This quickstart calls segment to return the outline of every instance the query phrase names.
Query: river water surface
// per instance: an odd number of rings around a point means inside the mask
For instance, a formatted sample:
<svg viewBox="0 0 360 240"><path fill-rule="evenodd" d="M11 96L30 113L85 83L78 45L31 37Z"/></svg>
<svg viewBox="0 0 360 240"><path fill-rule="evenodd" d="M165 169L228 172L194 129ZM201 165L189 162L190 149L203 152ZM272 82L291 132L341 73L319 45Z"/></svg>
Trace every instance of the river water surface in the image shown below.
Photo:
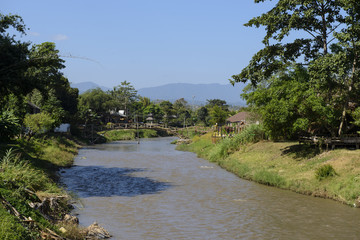
<svg viewBox="0 0 360 240"><path fill-rule="evenodd" d="M360 210L337 203L333 201L306 196L258 184L240 179L234 175L207 161L196 157L193 153L176 151L174 145L169 144L175 138L160 138L143 140L139 143L131 141L124 141L86 147L80 150L73 167L62 171L62 180L69 190L77 194L83 205L76 210L81 225L87 226L96 221L113 235L113 239L280 239L360 239Z"/></svg>

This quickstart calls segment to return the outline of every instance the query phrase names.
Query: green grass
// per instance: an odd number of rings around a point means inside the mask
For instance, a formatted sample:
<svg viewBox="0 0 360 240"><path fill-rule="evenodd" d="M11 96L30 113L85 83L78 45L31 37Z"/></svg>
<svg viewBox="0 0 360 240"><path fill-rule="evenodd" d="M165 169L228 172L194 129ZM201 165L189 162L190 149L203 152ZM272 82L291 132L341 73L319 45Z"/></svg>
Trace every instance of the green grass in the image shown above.
<svg viewBox="0 0 360 240"><path fill-rule="evenodd" d="M16 217L7 212L5 208L0 207L0 239L17 240L23 240L32 239L30 232L28 231L21 225Z"/></svg>
<svg viewBox="0 0 360 240"><path fill-rule="evenodd" d="M40 229L48 228L58 233L58 227L44 218L39 212L29 206L29 202L41 202L40 198L47 197L54 197L60 195L65 196L68 194L56 184L57 176L56 172L62 167L68 167L72 165L74 156L76 155L79 145L67 137L60 135L50 135L31 139L29 142L21 139L0 145L0 197L9 202L21 215L32 218ZM39 233L34 229L30 229L20 224L18 219L12 215L0 205L0 239L35 239ZM57 209L51 210L54 217L58 217L69 210L65 199ZM35 194L29 193L34 192Z"/></svg>
<svg viewBox="0 0 360 240"><path fill-rule="evenodd" d="M100 132L99 133L103 135L109 142L111 141L130 140L135 140L138 136L141 138L149 138L158 137L160 132L155 129L138 129L140 130L132 129L119 129L117 130L111 130ZM162 134L161 131L160 134Z"/></svg>
<svg viewBox="0 0 360 240"><path fill-rule="evenodd" d="M291 190L300 193L333 199L350 205L359 204L360 196L360 150L355 150L337 149L333 151L325 152L320 151L319 148L306 145L300 145L296 142L283 142L261 141L254 143L247 141L238 141L243 138L239 136L229 139L224 139L214 145L211 140L211 133L203 136L194 138L192 143L177 146L178 150L195 152L200 157L215 162L225 169L243 178L258 182L263 184ZM316 169L322 169L321 178L317 177ZM325 167L330 164L332 169Z"/></svg>

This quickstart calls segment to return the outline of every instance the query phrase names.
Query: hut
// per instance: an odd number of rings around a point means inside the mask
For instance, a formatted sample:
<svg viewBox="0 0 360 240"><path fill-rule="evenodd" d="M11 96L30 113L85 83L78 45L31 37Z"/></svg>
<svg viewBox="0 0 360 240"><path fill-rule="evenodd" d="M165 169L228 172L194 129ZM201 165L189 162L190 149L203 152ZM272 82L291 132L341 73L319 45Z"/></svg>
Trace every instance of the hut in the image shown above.
<svg viewBox="0 0 360 240"><path fill-rule="evenodd" d="M232 131L237 133L241 131L246 125L252 122L250 119L251 115L251 113L249 112L240 112L226 119L226 123L227 127L232 128L233 128Z"/></svg>

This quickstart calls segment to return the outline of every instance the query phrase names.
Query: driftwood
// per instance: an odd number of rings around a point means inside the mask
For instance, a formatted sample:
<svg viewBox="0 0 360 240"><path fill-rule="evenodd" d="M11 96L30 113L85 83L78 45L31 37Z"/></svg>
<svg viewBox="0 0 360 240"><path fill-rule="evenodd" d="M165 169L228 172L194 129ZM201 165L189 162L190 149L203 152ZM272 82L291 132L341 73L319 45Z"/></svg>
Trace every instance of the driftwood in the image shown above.
<svg viewBox="0 0 360 240"><path fill-rule="evenodd" d="M48 228L44 228L31 218L23 215L9 202L0 194L0 202L11 214L15 216L19 219L19 223L24 227L30 229L30 231L35 231L40 233L41 239L62 240L67 240L67 238L62 237L53 231ZM60 208L59 199L68 198L66 197L61 196L53 198L44 198L41 203L29 203L29 206L35 209L39 210L39 212L45 219L50 220L54 220L48 214L56 212L56 208ZM95 222L83 231L86 239L104 239L112 237L106 230ZM66 214L62 221L73 224L78 224L79 222L77 217ZM36 194L29 190L28 192L32 194Z"/></svg>
<svg viewBox="0 0 360 240"><path fill-rule="evenodd" d="M19 219L20 224L24 226L25 228L29 227L34 230L39 230L40 228L38 224L30 217L26 217L21 214L17 211L15 207L14 207L1 195L0 194L0 199L3 206ZM47 228L45 228L45 230L40 231L40 236L44 239L62 240L66 240L66 239L58 235L54 232Z"/></svg>

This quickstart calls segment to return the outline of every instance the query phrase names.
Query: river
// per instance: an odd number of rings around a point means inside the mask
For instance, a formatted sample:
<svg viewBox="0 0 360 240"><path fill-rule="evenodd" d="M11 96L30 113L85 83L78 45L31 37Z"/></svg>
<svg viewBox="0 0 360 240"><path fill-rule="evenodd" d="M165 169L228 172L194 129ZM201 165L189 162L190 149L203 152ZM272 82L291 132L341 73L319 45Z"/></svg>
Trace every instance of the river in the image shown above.
<svg viewBox="0 0 360 240"><path fill-rule="evenodd" d="M306 196L287 191L265 186L241 179L215 165L197 157L194 153L175 151L175 145L169 144L175 138L159 138L155 139L142 139L139 145L133 141L123 141L86 147L80 150L73 167L62 171L61 176L62 182L79 197L83 205L76 209L81 225L87 226L96 221L113 235L113 239L202 239L360 239L360 210L329 200Z"/></svg>

